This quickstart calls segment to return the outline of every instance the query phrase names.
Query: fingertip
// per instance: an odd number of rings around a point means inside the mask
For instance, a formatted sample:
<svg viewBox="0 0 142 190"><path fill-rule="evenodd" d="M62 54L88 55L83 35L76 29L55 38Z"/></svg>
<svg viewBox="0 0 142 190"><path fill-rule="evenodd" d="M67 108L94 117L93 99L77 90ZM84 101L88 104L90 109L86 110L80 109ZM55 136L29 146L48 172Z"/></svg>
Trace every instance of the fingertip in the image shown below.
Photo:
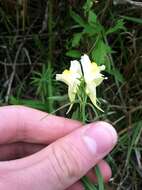
<svg viewBox="0 0 142 190"><path fill-rule="evenodd" d="M108 131L111 135L113 140L114 145L117 143L118 137L116 129L109 123L104 121L99 121L96 123L96 127L98 124L98 128L100 125L100 127L104 127L107 131L108 129Z"/></svg>
<svg viewBox="0 0 142 190"><path fill-rule="evenodd" d="M99 168L103 177L104 181L107 182L109 181L112 175L112 171L109 165L106 161L102 160L98 165Z"/></svg>
<svg viewBox="0 0 142 190"><path fill-rule="evenodd" d="M112 172L110 167L106 161L103 160L101 161L97 164L100 170L102 176L105 183L109 182L110 179L112 175ZM93 184L94 182L97 183L98 179L97 181L97 177L96 174L94 170L90 170L92 171L89 171L87 175L92 182Z"/></svg>
<svg viewBox="0 0 142 190"><path fill-rule="evenodd" d="M84 143L90 152L91 153L93 154L100 160L105 156L113 149L116 144L117 140L117 134L115 129L109 124L105 122L94 122L96 123L91 123L84 126L83 133L83 139Z"/></svg>

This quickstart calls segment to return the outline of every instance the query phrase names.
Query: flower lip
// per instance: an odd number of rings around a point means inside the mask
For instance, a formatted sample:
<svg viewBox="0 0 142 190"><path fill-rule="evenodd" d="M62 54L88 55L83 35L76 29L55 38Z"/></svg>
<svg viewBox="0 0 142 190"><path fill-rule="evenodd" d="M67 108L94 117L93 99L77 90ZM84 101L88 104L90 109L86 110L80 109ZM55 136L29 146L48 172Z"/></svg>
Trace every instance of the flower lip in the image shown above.
<svg viewBox="0 0 142 190"><path fill-rule="evenodd" d="M105 70L105 65L98 66L95 62L91 62L91 60L90 60L88 55L87 54L83 54L85 55L81 56L81 63L84 75L84 79L86 84L86 91L91 101L94 105L96 107L100 110L102 111L97 104L96 89L96 87L100 85L105 78L103 74L102 75L101 71Z"/></svg>
<svg viewBox="0 0 142 190"><path fill-rule="evenodd" d="M62 72L62 74L56 74L56 80L62 81L63 82L68 85L68 95L71 102L74 102L77 91L80 84L80 80L78 80L82 77L82 73L80 63L76 60L72 61L71 60L71 65L69 70L67 70L67 69Z"/></svg>

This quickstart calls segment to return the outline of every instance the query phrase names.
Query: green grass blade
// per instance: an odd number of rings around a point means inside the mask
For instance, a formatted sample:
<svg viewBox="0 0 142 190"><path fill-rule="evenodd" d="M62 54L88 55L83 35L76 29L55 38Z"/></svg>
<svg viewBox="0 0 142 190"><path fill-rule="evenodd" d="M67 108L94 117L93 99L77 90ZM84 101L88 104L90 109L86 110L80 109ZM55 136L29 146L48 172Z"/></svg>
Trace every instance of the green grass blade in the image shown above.
<svg viewBox="0 0 142 190"><path fill-rule="evenodd" d="M127 16L123 16L123 19L133 22L138 24L142 24L142 19L140 18L131 17Z"/></svg>
<svg viewBox="0 0 142 190"><path fill-rule="evenodd" d="M104 188L104 184L102 175L98 166L96 166L95 169L96 174L98 182L98 185L99 189L97 190L106 190Z"/></svg>
<svg viewBox="0 0 142 190"><path fill-rule="evenodd" d="M128 149L126 162L126 166L127 166L130 160L130 158L132 151L134 147L135 146L136 146L140 138L142 131L142 121L139 122L134 125L135 126L137 127L134 127L133 132L132 138Z"/></svg>
<svg viewBox="0 0 142 190"><path fill-rule="evenodd" d="M87 176L84 176L81 180L85 188L85 190L97 190L97 189L90 181Z"/></svg>

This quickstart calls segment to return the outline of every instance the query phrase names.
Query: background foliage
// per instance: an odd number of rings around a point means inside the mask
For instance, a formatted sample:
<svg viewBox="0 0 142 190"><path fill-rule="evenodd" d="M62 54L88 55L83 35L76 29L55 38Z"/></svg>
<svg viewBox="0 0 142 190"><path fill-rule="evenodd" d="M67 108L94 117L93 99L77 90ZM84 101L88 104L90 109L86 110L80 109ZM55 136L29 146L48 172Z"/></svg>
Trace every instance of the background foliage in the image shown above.
<svg viewBox="0 0 142 190"><path fill-rule="evenodd" d="M105 64L107 69L105 75L109 77L98 90L104 113L93 113L91 109L88 112L88 122L100 119L108 121L114 125L119 134L119 142L115 150L107 158L112 166L113 172L113 178L107 189L129 189L136 190L141 189L142 185L142 154L142 64L142 38L141 34L142 28L142 6L129 3L107 0L101 1L85 0L75 0L61 1L53 0L44 1L32 0L1 0L0 15L0 78L0 101L1 105L10 104L21 104L29 106L52 113L65 116L66 109L66 105L68 101L65 91L66 86L55 81L55 74L60 72L64 69L69 67L69 60L78 58L85 52L100 65ZM75 112L71 116L75 118Z"/></svg>

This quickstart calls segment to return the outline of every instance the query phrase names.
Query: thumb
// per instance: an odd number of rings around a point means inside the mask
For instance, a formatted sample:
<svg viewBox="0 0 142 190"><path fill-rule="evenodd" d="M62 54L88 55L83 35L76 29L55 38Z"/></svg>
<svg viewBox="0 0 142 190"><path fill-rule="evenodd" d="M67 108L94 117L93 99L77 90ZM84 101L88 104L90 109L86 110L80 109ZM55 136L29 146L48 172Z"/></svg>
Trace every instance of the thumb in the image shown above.
<svg viewBox="0 0 142 190"><path fill-rule="evenodd" d="M110 124L103 122L96 122L85 126L80 128L68 135L58 140L50 145L46 148L39 152L34 155L28 157L17 161L11 161L12 164L5 165L5 169L7 166L9 172L8 176L7 185L4 189L8 189L12 186L14 190L28 190L32 189L37 190L46 190L44 189L53 190L61 190L65 189L69 187L77 181L83 176L104 157L112 150L117 141L117 135L115 130Z"/></svg>

